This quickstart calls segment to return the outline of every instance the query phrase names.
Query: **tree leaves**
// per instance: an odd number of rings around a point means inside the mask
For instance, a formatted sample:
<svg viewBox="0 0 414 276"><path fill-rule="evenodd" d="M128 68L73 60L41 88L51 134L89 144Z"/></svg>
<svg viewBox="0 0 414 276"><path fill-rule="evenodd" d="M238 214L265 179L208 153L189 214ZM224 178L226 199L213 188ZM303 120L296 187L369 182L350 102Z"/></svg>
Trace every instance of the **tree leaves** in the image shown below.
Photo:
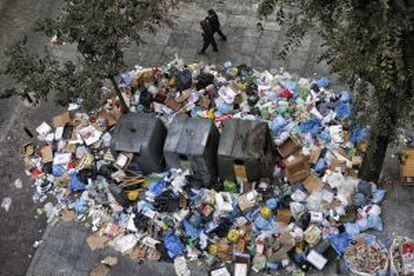
<svg viewBox="0 0 414 276"><path fill-rule="evenodd" d="M112 77L118 69L124 65L123 49L128 41L133 41L137 44L143 43L142 34L146 32L153 32L160 26L172 26L172 22L169 12L178 2L174 0L63 0L63 6L59 16L55 19L46 18L35 23L34 29L45 34L50 38L55 37L61 43L75 44L82 58L78 63L68 62L62 64L53 58L47 51L42 57L30 54L24 46L24 42L20 42L8 48L7 73L11 75L15 82L23 85L23 89L18 92L18 96L25 97L31 93L34 97L35 101L46 100L48 95L52 91L57 92L57 103L64 105L74 98L82 96L84 105L90 108L95 105L99 99L99 90L103 79Z"/></svg>

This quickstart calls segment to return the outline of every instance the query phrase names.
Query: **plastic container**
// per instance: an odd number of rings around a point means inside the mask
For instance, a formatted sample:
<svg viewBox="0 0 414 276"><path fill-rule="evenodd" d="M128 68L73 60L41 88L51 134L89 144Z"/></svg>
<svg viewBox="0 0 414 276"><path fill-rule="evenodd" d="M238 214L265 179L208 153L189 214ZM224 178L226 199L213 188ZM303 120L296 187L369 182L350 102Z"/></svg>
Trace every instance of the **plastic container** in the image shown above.
<svg viewBox="0 0 414 276"><path fill-rule="evenodd" d="M167 136L167 130L162 121L153 114L141 113L131 113L122 116L113 133L111 144L112 149L119 152L129 152L134 154L134 162L138 163L143 173L148 174L154 172L162 172L165 168L165 163L163 155L163 148L166 136Z"/></svg>
<svg viewBox="0 0 414 276"><path fill-rule="evenodd" d="M195 177L205 183L213 182L217 181L217 151L220 135L216 127L211 119L195 119L184 116L176 116L169 127L167 136L164 147L164 155L168 167L173 168L177 168L188 169L194 173Z"/></svg>
<svg viewBox="0 0 414 276"><path fill-rule="evenodd" d="M220 142L218 152L219 174L222 181L227 180L234 181L245 178L250 182L256 181L262 178L271 178L273 174L274 168L276 161L276 148L271 137L268 125L264 122L235 119L224 120L224 126L220 138Z"/></svg>

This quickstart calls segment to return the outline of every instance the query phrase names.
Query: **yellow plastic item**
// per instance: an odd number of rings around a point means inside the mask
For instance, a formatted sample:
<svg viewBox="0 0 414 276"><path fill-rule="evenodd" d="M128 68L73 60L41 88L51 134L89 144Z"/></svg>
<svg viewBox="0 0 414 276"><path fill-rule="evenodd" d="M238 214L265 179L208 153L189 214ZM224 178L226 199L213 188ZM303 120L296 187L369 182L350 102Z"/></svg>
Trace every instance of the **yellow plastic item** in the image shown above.
<svg viewBox="0 0 414 276"><path fill-rule="evenodd" d="M133 201L134 201L138 198L139 194L138 190L131 190L127 192L127 196L128 200Z"/></svg>
<svg viewBox="0 0 414 276"><path fill-rule="evenodd" d="M233 243L237 243L238 239L239 241L240 236L240 232L236 229L232 229L228 232L227 237L227 239L233 242Z"/></svg>
<svg viewBox="0 0 414 276"><path fill-rule="evenodd" d="M264 206L260 211L261 216L266 219L270 219L268 218L272 217L273 213L272 215L272 209L271 211L270 207L266 206Z"/></svg>
<svg viewBox="0 0 414 276"><path fill-rule="evenodd" d="M212 119L214 119L215 118L214 113L214 108L211 108L208 112L206 117Z"/></svg>
<svg viewBox="0 0 414 276"><path fill-rule="evenodd" d="M208 252L213 255L216 255L218 252L218 248L216 244L211 244L208 249Z"/></svg>
<svg viewBox="0 0 414 276"><path fill-rule="evenodd" d="M145 178L144 181L143 185L142 185L145 189L151 182L152 181L148 178Z"/></svg>

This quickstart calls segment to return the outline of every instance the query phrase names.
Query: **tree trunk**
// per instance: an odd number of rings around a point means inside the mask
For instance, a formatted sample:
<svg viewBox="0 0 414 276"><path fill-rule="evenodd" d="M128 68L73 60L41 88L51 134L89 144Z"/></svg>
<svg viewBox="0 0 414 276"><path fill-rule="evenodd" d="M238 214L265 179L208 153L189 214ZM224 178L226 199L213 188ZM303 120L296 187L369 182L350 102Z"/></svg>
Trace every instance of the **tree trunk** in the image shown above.
<svg viewBox="0 0 414 276"><path fill-rule="evenodd" d="M359 174L360 178L367 181L377 182L380 176L388 145L390 140L389 136L385 136L379 134L369 140L368 148L366 153L364 157L363 164Z"/></svg>
<svg viewBox="0 0 414 276"><path fill-rule="evenodd" d="M129 111L129 109L125 101L121 91L119 88L119 87L114 76L111 76L110 78L114 87L115 90L121 102L123 110L123 113L128 113Z"/></svg>

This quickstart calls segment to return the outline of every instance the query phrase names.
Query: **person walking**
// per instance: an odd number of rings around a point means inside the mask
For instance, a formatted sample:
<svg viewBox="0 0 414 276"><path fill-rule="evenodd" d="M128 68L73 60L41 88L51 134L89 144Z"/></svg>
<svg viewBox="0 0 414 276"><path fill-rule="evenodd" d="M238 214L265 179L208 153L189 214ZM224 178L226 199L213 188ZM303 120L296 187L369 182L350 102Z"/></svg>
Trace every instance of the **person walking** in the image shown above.
<svg viewBox="0 0 414 276"><path fill-rule="evenodd" d="M217 32L221 37L222 40L226 42L227 38L222 31L221 28L220 22L217 14L213 9L209 9L208 12L209 15L206 18L209 22L211 26L213 31L213 35Z"/></svg>
<svg viewBox="0 0 414 276"><path fill-rule="evenodd" d="M203 32L202 34L203 38L203 48L197 53L202 54L204 54L209 45L211 44L213 48L213 51L218 52L217 44L216 43L214 37L214 33L212 27L207 19L202 21L200 21L200 25Z"/></svg>

